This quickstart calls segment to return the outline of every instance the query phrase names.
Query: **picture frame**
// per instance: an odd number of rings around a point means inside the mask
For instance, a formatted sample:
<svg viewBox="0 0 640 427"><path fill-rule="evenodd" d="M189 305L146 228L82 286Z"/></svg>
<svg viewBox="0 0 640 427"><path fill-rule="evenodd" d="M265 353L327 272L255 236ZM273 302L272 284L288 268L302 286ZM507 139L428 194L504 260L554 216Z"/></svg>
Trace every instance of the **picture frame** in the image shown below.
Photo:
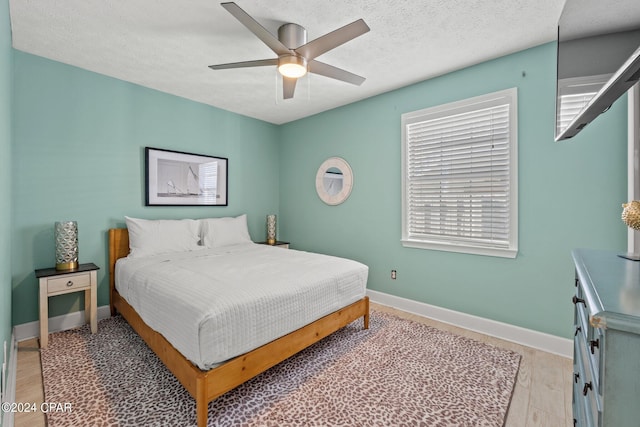
<svg viewBox="0 0 640 427"><path fill-rule="evenodd" d="M228 206L228 158L162 149L149 147L145 147L145 206Z"/></svg>

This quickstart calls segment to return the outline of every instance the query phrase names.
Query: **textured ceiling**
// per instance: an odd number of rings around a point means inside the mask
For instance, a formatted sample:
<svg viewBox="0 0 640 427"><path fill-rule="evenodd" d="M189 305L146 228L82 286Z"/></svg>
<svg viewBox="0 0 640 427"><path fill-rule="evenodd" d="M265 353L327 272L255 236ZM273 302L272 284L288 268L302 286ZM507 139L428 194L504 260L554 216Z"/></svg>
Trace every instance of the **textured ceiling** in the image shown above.
<svg viewBox="0 0 640 427"><path fill-rule="evenodd" d="M213 71L207 65L276 57L272 51L215 1L135 0L10 0L13 45L16 49L248 116L278 124L298 119L481 62L554 40L564 0L319 0L236 0L237 4L274 35L281 24L292 22L306 27L309 41L363 17L371 31L321 56L319 60L363 76L368 79L359 87L317 75L306 77L299 82L293 100L281 100L281 85L274 67L263 67Z"/></svg>

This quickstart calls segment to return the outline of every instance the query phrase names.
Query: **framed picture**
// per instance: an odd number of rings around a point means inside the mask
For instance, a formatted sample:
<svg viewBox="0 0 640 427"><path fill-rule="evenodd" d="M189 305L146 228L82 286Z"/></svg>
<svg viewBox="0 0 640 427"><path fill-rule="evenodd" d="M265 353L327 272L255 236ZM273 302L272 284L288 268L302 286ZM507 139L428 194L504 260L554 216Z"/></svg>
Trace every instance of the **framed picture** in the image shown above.
<svg viewBox="0 0 640 427"><path fill-rule="evenodd" d="M145 179L146 195L145 206L168 206L172 205L189 206L205 205L210 206L227 206L228 172L228 159L218 157L145 147L145 166L146 172Z"/></svg>

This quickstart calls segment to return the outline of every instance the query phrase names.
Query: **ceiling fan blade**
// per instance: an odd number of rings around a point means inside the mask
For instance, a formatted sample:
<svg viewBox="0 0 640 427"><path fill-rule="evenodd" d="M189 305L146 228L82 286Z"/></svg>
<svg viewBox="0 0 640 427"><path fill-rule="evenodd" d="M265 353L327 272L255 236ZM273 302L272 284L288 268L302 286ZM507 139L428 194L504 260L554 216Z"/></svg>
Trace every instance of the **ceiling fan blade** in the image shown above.
<svg viewBox="0 0 640 427"><path fill-rule="evenodd" d="M284 77L283 75L283 97L284 99L288 99L293 98L294 93L297 80L296 78L292 78Z"/></svg>
<svg viewBox="0 0 640 427"><path fill-rule="evenodd" d="M309 60L313 59L332 49L345 43L371 30L362 18L332 32L328 33L297 48L294 51Z"/></svg>
<svg viewBox="0 0 640 427"><path fill-rule="evenodd" d="M247 61L231 63L220 64L214 65L210 65L209 68L216 70L235 68L254 67L277 65L278 61L277 57L272 59L267 59Z"/></svg>
<svg viewBox="0 0 640 427"><path fill-rule="evenodd" d="M335 67L325 63L315 60L308 62L308 71L312 73L335 79L360 86L366 79L343 69Z"/></svg>
<svg viewBox="0 0 640 427"><path fill-rule="evenodd" d="M292 52L273 35L254 19L236 4L233 2L227 2L221 4L224 8L253 33L278 55L290 54Z"/></svg>

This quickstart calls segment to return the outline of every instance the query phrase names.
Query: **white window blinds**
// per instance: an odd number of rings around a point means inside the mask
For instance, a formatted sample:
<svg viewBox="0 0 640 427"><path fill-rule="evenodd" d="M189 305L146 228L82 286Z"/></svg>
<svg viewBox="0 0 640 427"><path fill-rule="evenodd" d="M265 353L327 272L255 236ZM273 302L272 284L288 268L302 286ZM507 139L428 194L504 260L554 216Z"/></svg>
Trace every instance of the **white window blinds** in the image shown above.
<svg viewBox="0 0 640 427"><path fill-rule="evenodd" d="M516 89L511 90L403 115L403 171L404 175L403 222L403 244L409 246L513 257L517 250L517 163L515 121Z"/></svg>

